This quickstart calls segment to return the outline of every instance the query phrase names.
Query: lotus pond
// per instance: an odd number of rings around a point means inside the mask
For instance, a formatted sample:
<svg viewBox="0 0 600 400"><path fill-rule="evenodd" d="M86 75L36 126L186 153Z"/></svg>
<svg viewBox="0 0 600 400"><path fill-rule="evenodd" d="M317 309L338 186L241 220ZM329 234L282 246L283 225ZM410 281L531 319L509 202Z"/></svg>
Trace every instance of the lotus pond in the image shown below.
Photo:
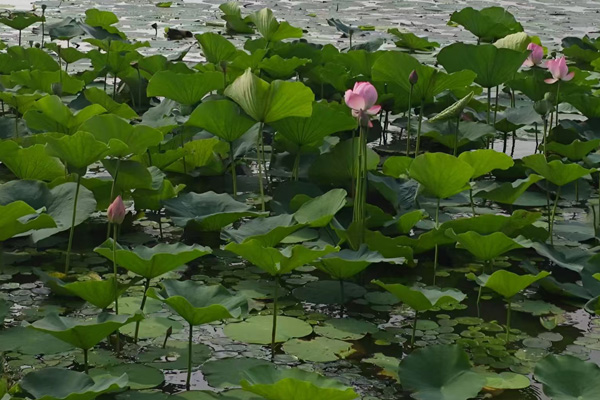
<svg viewBox="0 0 600 400"><path fill-rule="evenodd" d="M415 399L419 400L514 399L597 400L600 396L600 303L600 259L597 255L600 225L600 81L600 39L565 36L560 45L528 31L509 11L499 7L459 9L449 16L448 25L465 39L455 43L419 36L398 27L374 33L375 27L333 18L326 20L336 39L328 41L265 8L250 12L236 2L221 4L214 20L198 32L174 21L164 32L155 24L150 35L183 50L167 56L138 37L125 34L115 12L93 8L66 18L59 2L26 12L8 11L0 15L5 41L0 43L0 291L2 399L74 400L260 400ZM160 9L182 8L180 4L165 2L150 5Z"/></svg>

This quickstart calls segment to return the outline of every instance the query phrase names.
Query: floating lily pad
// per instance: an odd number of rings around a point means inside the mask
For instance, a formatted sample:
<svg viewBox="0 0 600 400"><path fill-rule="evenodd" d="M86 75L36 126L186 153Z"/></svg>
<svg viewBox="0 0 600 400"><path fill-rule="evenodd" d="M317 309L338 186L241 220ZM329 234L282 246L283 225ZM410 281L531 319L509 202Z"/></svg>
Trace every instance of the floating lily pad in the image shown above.
<svg viewBox="0 0 600 400"><path fill-rule="evenodd" d="M139 361L162 370L175 370L186 369L188 360L188 342L175 341L170 340L165 348L149 348L139 356ZM207 346L203 344L192 344L192 358L194 363L200 364L210 358L212 353L211 349Z"/></svg>
<svg viewBox="0 0 600 400"><path fill-rule="evenodd" d="M498 374L494 373L486 373L482 374L485 378L485 388L505 390L506 389L523 389L529 387L531 383L527 376L510 372L503 372Z"/></svg>
<svg viewBox="0 0 600 400"><path fill-rule="evenodd" d="M133 390L147 389L155 387L161 384L164 380L164 376L162 372L155 368L145 365L128 363L109 367L107 368L94 368L89 371L89 375L94 379L98 377L111 376L116 378L126 374L129 380L128 385Z"/></svg>
<svg viewBox="0 0 600 400"><path fill-rule="evenodd" d="M378 327L368 321L349 318L342 319L332 319L325 321L324 325L315 327L315 333L322 336L332 339L345 340L358 340L370 333L374 333L378 331Z"/></svg>
<svg viewBox="0 0 600 400"><path fill-rule="evenodd" d="M344 292L344 300L342 300L339 281L331 281L326 280L322 281L311 282L299 288L293 289L293 295L300 300L318 304L341 304L342 302L361 297L366 293L366 290L361 286L348 282L343 282Z"/></svg>
<svg viewBox="0 0 600 400"><path fill-rule="evenodd" d="M535 379L542 383L545 394L555 400L593 400L600 397L600 369L595 363L583 361L573 356L562 356L552 355L547 357L538 363L535 368Z"/></svg>
<svg viewBox="0 0 600 400"><path fill-rule="evenodd" d="M224 329L224 333L230 338L237 341L248 343L263 344L267 344L271 343L272 324L272 316L254 316L242 322L228 324ZM299 319L282 316L277 317L277 329L275 342L284 342L292 338L298 338L306 336L312 333L313 329L309 324Z"/></svg>
<svg viewBox="0 0 600 400"><path fill-rule="evenodd" d="M138 338L143 339L165 337L167 330L171 328L173 333L183 330L183 326L180 322L164 317L150 317L140 321ZM123 326L120 332L126 335L133 337L135 333L135 324Z"/></svg>
<svg viewBox="0 0 600 400"><path fill-rule="evenodd" d="M212 387L219 388L224 388L239 387L239 383L243 378L244 371L257 366L272 366L273 364L267 361L253 358L227 358L206 362L201 368L203 375L206 380Z"/></svg>
<svg viewBox="0 0 600 400"><path fill-rule="evenodd" d="M325 337L318 337L314 339L306 341L307 340L294 339L287 341L282 348L288 354L295 356L304 361L321 362L326 362L335 361L341 358L344 358L353 353L354 351L351 344L340 340L332 339Z"/></svg>

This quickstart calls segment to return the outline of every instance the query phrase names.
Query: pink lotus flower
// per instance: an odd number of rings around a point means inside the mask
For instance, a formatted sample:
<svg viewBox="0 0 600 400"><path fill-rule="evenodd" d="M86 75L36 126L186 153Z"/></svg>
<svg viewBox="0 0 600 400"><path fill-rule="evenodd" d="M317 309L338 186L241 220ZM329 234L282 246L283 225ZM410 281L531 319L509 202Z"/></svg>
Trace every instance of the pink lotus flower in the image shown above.
<svg viewBox="0 0 600 400"><path fill-rule="evenodd" d="M109 222L114 224L118 224L120 225L123 221L127 212L126 211L123 201L121 196L119 195L111 204L108 208L107 213L107 217Z"/></svg>
<svg viewBox="0 0 600 400"><path fill-rule="evenodd" d="M370 82L356 82L352 90L347 90L345 94L345 101L348 107L352 108L352 116L359 117L362 124L366 123L368 120L368 126L372 128L372 124L368 117L371 115L376 115L382 107L374 104L377 102L378 96L376 89Z"/></svg>
<svg viewBox="0 0 600 400"><path fill-rule="evenodd" d="M565 81L570 81L574 76L574 72L569 72L566 62L565 56L552 60L547 61L546 66L552 75L552 78L545 79L545 83L552 84L560 80Z"/></svg>
<svg viewBox="0 0 600 400"><path fill-rule="evenodd" d="M543 47L534 43L530 43L526 49L531 51L529 55L523 64L523 66L531 67L541 64L544 54Z"/></svg>

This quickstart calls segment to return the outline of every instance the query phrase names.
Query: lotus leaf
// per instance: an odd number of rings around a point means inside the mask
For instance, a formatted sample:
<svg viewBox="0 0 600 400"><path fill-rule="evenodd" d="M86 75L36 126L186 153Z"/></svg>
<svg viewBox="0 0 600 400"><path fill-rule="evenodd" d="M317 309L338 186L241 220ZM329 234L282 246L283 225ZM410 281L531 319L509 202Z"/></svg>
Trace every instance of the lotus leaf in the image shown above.
<svg viewBox="0 0 600 400"><path fill-rule="evenodd" d="M538 174L544 177L545 179L558 186L563 186L571 182L588 175L595 171L595 169L587 169L578 164L573 163L569 164L566 164L559 160L547 162L543 154L535 154L523 158L523 162L525 166L533 170Z"/></svg>
<svg viewBox="0 0 600 400"><path fill-rule="evenodd" d="M439 199L450 197L469 188L468 183L474 173L474 169L468 164L453 156L442 153L427 153L416 157L411 164L409 173L411 178L417 181L430 193Z"/></svg>
<svg viewBox="0 0 600 400"><path fill-rule="evenodd" d="M554 400L591 400L597 398L600 394L600 369L595 363L582 361L581 359L568 355L550 355L536 364L534 375L535 379L543 384L543 390L545 394Z"/></svg>
<svg viewBox="0 0 600 400"><path fill-rule="evenodd" d="M434 307L438 307L445 304L455 303L459 303L465 299L466 295L458 290L449 288L443 289L436 288L416 287L410 288L401 284L386 284L377 280L371 282L378 285L396 296L400 300L418 312L427 311Z"/></svg>
<svg viewBox="0 0 600 400"><path fill-rule="evenodd" d="M483 286L491 289L506 299L510 299L511 298L532 284L550 275L550 272L546 271L542 271L536 275L527 274L523 275L519 275L509 271L503 270L498 270L490 275L482 275L477 278L478 283Z"/></svg>
<svg viewBox="0 0 600 400"><path fill-rule="evenodd" d="M25 234L30 231L46 228L55 228L56 224L51 216L37 211L21 200L18 200L5 205L0 205L0 242L4 241L18 235Z"/></svg>
<svg viewBox="0 0 600 400"><path fill-rule="evenodd" d="M253 316L242 322L236 323L231 323L225 326L224 331L225 335L234 340L246 343L265 344L271 343L273 326L273 318L270 316ZM295 318L280 316L277 319L277 326L275 340L276 343L285 342L292 338L298 338L310 335L313 331L312 327L306 322Z"/></svg>
<svg viewBox="0 0 600 400"><path fill-rule="evenodd" d="M166 97L184 105L194 105L201 101L207 93L223 88L223 75L221 72L187 73L177 73L173 71L162 71L157 73L150 79L147 90L147 96L159 96Z"/></svg>

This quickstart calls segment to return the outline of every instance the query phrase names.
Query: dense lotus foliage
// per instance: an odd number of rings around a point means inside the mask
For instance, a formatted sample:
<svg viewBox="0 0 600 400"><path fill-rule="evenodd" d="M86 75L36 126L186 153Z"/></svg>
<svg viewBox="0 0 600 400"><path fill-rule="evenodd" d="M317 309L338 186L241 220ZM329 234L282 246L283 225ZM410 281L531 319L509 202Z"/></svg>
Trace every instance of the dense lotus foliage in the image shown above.
<svg viewBox="0 0 600 400"><path fill-rule="evenodd" d="M372 399L464 400L473 398L583 400L600 399L600 370L592 356L600 347L600 259L597 254L600 237L600 38L564 37L561 48L548 48L502 7L466 8L453 12L448 23L473 34L470 42L438 43L398 28L388 29L389 40L363 41L362 29L332 18L326 22L343 37L342 46L314 44L303 38L305 32L266 8L249 14L236 1L220 5L222 28L199 33L169 28L165 37L190 44L187 51L174 58L145 52L150 44L125 36L114 13L92 8L76 18L63 18L58 9L44 6L38 11L2 13L0 23L15 31L14 41L0 43L0 278L2 285L0 343L3 399L91 400L99 396L120 400L168 399L331 400ZM199 64L185 61L188 52L204 59ZM38 38L24 44L23 32Z"/></svg>

